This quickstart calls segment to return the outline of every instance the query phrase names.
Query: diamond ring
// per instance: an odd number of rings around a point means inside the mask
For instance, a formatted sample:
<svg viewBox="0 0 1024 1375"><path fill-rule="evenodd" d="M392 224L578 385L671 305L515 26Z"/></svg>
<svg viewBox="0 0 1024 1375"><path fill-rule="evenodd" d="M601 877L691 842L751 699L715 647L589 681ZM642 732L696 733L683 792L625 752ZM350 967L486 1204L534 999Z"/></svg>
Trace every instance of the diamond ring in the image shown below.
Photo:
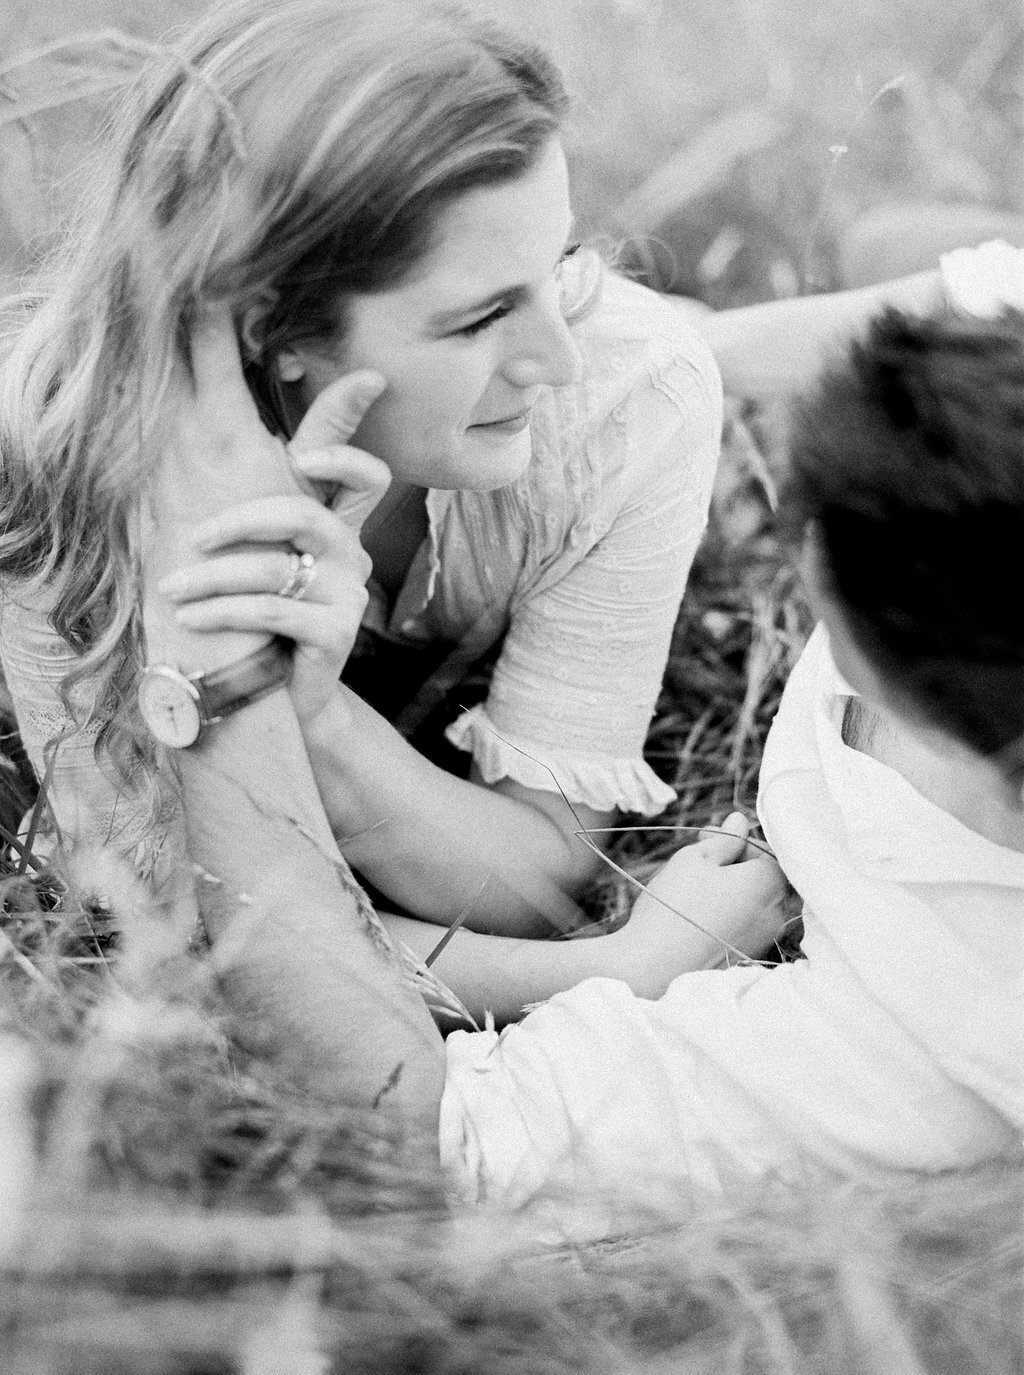
<svg viewBox="0 0 1024 1375"><path fill-rule="evenodd" d="M316 576L317 570L316 559L312 553L293 551L290 556L291 566L287 580L278 591L277 595L290 599L299 600L305 597Z"/></svg>

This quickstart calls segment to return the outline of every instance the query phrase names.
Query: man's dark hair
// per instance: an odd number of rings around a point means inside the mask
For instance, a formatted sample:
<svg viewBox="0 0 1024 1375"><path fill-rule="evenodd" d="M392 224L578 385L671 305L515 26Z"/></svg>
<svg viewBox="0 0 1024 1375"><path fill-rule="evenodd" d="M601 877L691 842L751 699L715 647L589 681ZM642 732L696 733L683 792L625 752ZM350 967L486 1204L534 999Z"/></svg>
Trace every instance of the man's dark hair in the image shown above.
<svg viewBox="0 0 1024 1375"><path fill-rule="evenodd" d="M824 591L836 604L854 640L893 692L908 708L986 755L1001 755L1009 772L1024 767L1024 315L1009 311L997 320L977 320L950 313L919 320L891 310L874 322L867 336L795 412L786 513L795 533L813 532Z"/></svg>

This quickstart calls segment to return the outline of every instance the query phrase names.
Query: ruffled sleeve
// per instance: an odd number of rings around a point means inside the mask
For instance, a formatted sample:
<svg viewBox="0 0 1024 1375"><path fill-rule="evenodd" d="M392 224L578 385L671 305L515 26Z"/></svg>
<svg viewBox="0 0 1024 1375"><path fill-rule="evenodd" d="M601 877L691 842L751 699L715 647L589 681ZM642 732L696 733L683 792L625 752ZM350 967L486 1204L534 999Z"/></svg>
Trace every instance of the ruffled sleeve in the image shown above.
<svg viewBox="0 0 1024 1375"><path fill-rule="evenodd" d="M562 792L571 801L602 811L620 810L645 816L659 815L675 798L675 791L658 777L642 757L613 757L602 754L544 749L531 742L498 734L482 705L463 713L448 730L448 738L456 747L471 752L485 784L492 784L507 777L531 789Z"/></svg>

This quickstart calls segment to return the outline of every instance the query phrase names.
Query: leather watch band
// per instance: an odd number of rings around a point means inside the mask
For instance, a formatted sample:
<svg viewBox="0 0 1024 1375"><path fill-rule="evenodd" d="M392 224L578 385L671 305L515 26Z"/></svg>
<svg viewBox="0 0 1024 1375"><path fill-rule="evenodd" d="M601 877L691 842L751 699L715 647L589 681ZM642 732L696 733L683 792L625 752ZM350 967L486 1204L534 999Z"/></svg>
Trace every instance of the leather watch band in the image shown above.
<svg viewBox="0 0 1024 1375"><path fill-rule="evenodd" d="M288 680L292 663L292 642L276 635L264 646L238 661L212 672L193 676L192 681L199 692L204 726L213 724L267 694Z"/></svg>

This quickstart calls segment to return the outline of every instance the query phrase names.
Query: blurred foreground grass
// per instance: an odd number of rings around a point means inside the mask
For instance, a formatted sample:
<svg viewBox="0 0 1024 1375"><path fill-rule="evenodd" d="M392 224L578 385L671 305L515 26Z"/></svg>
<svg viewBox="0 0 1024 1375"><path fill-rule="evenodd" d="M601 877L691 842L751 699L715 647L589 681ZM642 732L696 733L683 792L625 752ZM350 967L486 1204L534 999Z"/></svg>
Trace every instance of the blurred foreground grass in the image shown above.
<svg viewBox="0 0 1024 1375"><path fill-rule="evenodd" d="M438 1208L439 1181L376 1120L326 1115L265 1066L243 1063L230 1051L217 994L196 961L171 968L148 1006L127 1002L107 960L116 938L110 912L77 902L58 873L38 873L15 852L1 874L0 987L8 1026L31 1045L39 1080L30 1100L39 1162L16 1266L0 1238L0 1373L18 1375L165 1372L307 1375L320 1371L543 1372L790 1372L794 1375L1015 1375L1024 1365L1020 1171L993 1172L865 1189L738 1190L727 1206L689 1197L660 1217L638 1217L629 1237L542 1254L514 1220ZM849 275L865 214L926 202L997 214L1023 210L1020 12L998 0L905 0L842 5L811 0L493 0L490 8L548 38L564 60L580 98L571 147L581 228L621 244L661 283L720 306L840 282ZM785 414L731 400L726 449L710 529L681 615L648 753L681 796L663 824L691 827L753 803L762 740L809 623L788 559L776 536L770 496L785 460ZM48 60L0 76L0 268L11 281L30 261L72 190L106 97L95 88L132 62L107 46L70 67ZM74 31L117 25L144 38L204 7L196 0L65 0L48 6L7 0L0 15L0 54L7 59ZM622 836L613 853L641 878L686 835L643 828ZM0 764L0 823L13 830L32 795L14 740ZM601 913L620 916L631 901L627 885L612 875L596 900ZM91 97L32 110L76 91Z"/></svg>
<svg viewBox="0 0 1024 1375"><path fill-rule="evenodd" d="M809 1176L801 1183L737 1181L724 1198L689 1192L630 1210L628 1172L611 1233L592 1241L575 1210L565 1223L444 1203L443 1185L416 1141L401 1139L383 1114L325 1107L296 1090L287 1066L245 1060L228 1042L228 1017L206 963L160 952L142 994L105 962L115 930L121 964L139 968L156 951L144 912L117 904L115 872L107 870L114 910L75 909L56 878L44 884L6 883L8 955L0 964L0 993L8 1023L0 1042L0 1367L4 1375L647 1375L1014 1375L1024 1368L1024 1169L1009 1166L856 1185ZM32 1107L28 1131L16 1113L18 1094Z"/></svg>

